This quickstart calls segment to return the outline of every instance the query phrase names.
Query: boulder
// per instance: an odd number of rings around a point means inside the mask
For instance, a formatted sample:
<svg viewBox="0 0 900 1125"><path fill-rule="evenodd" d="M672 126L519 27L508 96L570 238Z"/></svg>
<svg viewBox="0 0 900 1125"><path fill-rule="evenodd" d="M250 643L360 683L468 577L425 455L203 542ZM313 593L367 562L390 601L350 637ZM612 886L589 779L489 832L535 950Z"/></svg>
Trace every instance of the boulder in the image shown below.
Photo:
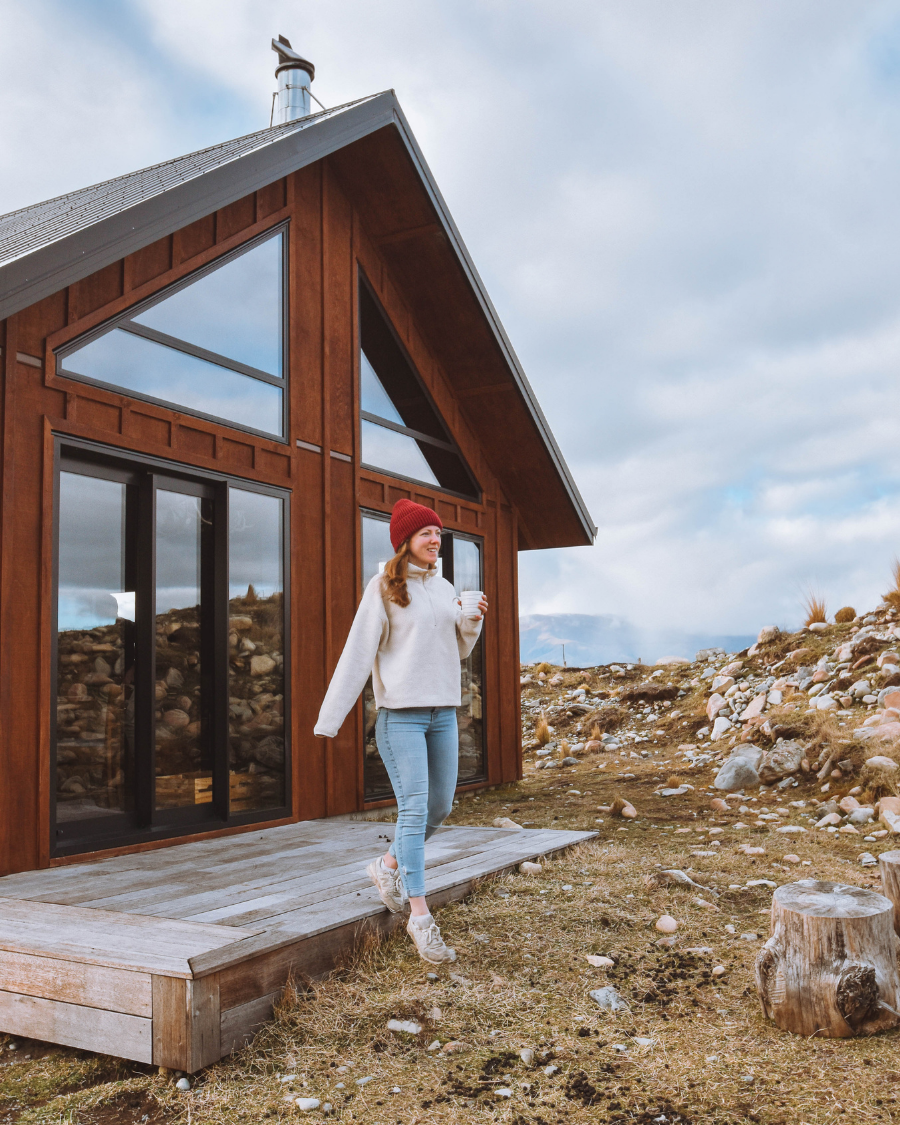
<svg viewBox="0 0 900 1125"><path fill-rule="evenodd" d="M714 720L721 709L727 705L727 702L722 694L716 693L708 699L706 710L707 716L710 721Z"/></svg>
<svg viewBox="0 0 900 1125"><path fill-rule="evenodd" d="M900 770L900 765L895 761L887 756L879 755L874 755L866 760L866 765L872 768L884 770L888 772L895 772Z"/></svg>
<svg viewBox="0 0 900 1125"><path fill-rule="evenodd" d="M285 756L284 739L275 735L269 735L258 743L252 751L252 756L260 765L273 770L284 770Z"/></svg>
<svg viewBox="0 0 900 1125"><path fill-rule="evenodd" d="M732 792L748 788L757 788L761 782L753 758L742 755L734 755L723 763L716 776L714 784L717 789Z"/></svg>
<svg viewBox="0 0 900 1125"><path fill-rule="evenodd" d="M733 729L731 722L727 718L719 716L715 721L713 725L713 729L710 738L714 741L720 739Z"/></svg>
<svg viewBox="0 0 900 1125"><path fill-rule="evenodd" d="M772 641L778 637L780 633L779 627L773 625L762 627L757 638L757 644L763 644Z"/></svg>
<svg viewBox="0 0 900 1125"><path fill-rule="evenodd" d="M766 693L761 693L754 698L747 706L741 715L741 721L746 722L759 716L765 708L767 700ZM779 697L778 702L780 702L780 692Z"/></svg>
<svg viewBox="0 0 900 1125"><path fill-rule="evenodd" d="M759 764L757 772L760 780L764 782L774 781L795 773L800 769L801 762L805 754L805 748L803 744L795 740L780 742L770 751L764 755Z"/></svg>

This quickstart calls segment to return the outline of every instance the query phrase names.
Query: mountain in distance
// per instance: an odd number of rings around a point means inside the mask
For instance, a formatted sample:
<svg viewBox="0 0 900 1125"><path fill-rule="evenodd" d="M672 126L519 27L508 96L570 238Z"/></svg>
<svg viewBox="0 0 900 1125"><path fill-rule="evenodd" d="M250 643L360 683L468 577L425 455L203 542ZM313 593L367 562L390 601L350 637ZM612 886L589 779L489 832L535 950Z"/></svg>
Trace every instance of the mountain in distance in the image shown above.
<svg viewBox="0 0 900 1125"><path fill-rule="evenodd" d="M729 635L709 633L693 633L672 629L648 629L637 627L624 619L608 615L566 614L535 614L520 617L520 658L523 664L541 661L559 665L563 660L563 643L565 647L565 661L568 666L583 667L615 662L652 664L663 657L676 656L693 660L699 649L718 648L728 653L738 652L753 644L757 638L752 635Z"/></svg>

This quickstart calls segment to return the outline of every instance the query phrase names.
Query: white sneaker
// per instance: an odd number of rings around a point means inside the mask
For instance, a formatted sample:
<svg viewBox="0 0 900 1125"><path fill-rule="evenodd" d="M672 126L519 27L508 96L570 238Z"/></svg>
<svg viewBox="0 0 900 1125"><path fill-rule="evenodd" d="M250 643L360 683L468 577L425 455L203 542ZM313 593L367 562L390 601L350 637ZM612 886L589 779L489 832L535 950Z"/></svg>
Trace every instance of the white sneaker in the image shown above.
<svg viewBox="0 0 900 1125"><path fill-rule="evenodd" d="M383 857L380 856L366 867L366 872L375 886L382 901L391 912L400 912L405 906L407 899L398 870L392 870L384 864Z"/></svg>
<svg viewBox="0 0 900 1125"><path fill-rule="evenodd" d="M444 942L437 924L432 918L428 926L420 926L415 918L411 916L406 927L408 933L414 942L420 957L427 962L434 964L456 961L456 953L454 949L447 946Z"/></svg>

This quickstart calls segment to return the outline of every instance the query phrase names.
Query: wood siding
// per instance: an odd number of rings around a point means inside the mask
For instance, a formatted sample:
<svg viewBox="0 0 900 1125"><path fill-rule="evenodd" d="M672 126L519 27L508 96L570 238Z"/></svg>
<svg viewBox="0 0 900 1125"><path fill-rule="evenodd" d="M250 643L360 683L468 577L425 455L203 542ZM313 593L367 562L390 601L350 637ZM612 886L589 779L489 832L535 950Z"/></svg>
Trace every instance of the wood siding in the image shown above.
<svg viewBox="0 0 900 1125"><path fill-rule="evenodd" d="M322 697L343 645L361 590L359 506L386 511L403 495L436 508L448 528L484 537L485 585L491 608L485 631L484 701L489 785L521 776L516 585L520 517L500 488L454 394L457 372L444 366L410 311L417 297L403 291L327 158L233 204L56 293L0 324L2 385L0 392L0 641L4 670L0 686L0 875L54 863L49 839L51 686L53 435L64 435L291 489L291 619L292 671L293 819L308 819L363 809L361 704L330 743L311 734ZM278 442L57 375L53 350L286 219L289 223L290 283L289 367L290 389L288 441ZM484 492L479 504L359 468L357 270L363 269Z"/></svg>

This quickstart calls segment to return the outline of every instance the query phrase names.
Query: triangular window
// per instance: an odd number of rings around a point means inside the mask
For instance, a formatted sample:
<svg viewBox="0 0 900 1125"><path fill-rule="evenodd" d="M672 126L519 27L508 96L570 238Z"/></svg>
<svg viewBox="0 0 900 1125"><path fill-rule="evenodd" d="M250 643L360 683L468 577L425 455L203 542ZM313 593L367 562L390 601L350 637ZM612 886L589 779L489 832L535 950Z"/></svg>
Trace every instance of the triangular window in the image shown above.
<svg viewBox="0 0 900 1125"><path fill-rule="evenodd" d="M479 498L480 490L410 361L366 283L361 280L359 288L360 350L360 392L362 463L387 474L420 482L468 497Z"/></svg>
<svg viewBox="0 0 900 1125"><path fill-rule="evenodd" d="M285 339L284 232L280 229L177 284L58 353L60 374L100 384L270 436L285 436Z"/></svg>

